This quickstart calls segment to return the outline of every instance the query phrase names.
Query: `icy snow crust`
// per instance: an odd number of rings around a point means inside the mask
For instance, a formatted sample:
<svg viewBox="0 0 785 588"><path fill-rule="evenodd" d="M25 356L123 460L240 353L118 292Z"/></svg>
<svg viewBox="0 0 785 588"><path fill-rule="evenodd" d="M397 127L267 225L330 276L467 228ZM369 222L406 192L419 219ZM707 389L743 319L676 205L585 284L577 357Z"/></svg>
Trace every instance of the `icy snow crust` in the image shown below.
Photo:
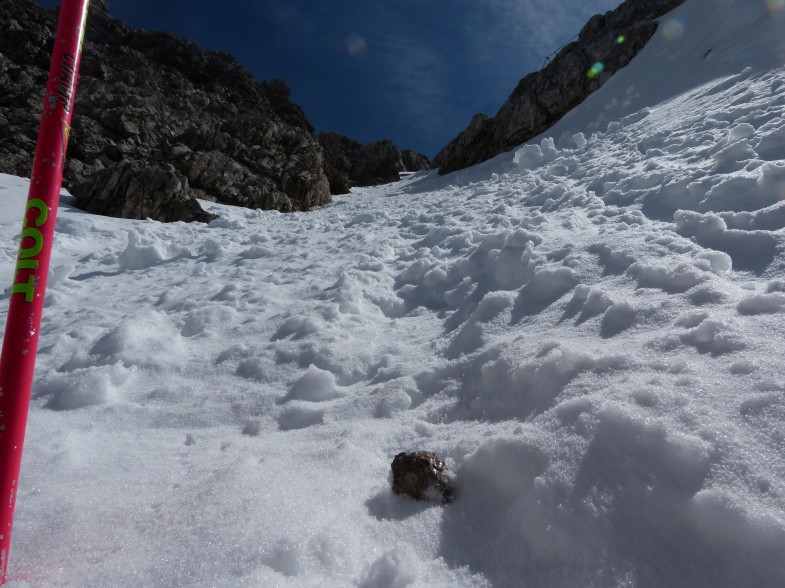
<svg viewBox="0 0 785 588"><path fill-rule="evenodd" d="M622 75L640 85L673 80L671 97L643 106L614 79L549 135L476 168L443 177L420 173L394 185L359 190L318 211L285 215L204 204L222 217L208 226L128 221L85 215L64 200L59 217L14 533L11 586L508 587L640 586L785 586L785 231L785 72L770 61L782 44L758 48L759 41L783 32L783 15L763 2L699 0L674 11L688 32L680 39L657 38ZM416 503L392 495L386 478L394 454L412 448L436 451L455 471L459 497L449 506ZM0 175L0 276L10 285L28 181ZM740 63L710 64L711 55L736 55Z"/></svg>

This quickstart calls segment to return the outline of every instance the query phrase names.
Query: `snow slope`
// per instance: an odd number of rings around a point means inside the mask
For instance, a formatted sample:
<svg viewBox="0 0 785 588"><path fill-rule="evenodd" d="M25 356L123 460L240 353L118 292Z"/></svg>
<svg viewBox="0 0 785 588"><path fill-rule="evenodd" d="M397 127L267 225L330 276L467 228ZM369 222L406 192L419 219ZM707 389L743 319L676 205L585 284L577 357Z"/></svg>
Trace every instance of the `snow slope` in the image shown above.
<svg viewBox="0 0 785 588"><path fill-rule="evenodd" d="M204 204L222 217L207 226L118 220L83 214L64 196L59 218L14 533L10 586L427 587L609 586L774 587L785 585L785 220L785 71L782 66L785 13L781 0L690 0L663 20L663 31L636 60L545 136L482 165L443 177L423 172L394 185L357 190L319 211L286 215ZM448 506L416 503L392 495L386 478L393 455L410 447L436 451L454 470L459 498ZM0 175L0 278L10 285L28 181Z"/></svg>

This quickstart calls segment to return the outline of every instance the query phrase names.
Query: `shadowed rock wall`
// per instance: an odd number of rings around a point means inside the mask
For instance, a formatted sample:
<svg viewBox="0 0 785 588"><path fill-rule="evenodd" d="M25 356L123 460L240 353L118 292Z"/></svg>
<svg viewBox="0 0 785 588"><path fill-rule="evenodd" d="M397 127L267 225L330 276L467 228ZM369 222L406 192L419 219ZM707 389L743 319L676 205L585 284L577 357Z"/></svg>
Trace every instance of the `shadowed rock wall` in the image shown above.
<svg viewBox="0 0 785 588"><path fill-rule="evenodd" d="M153 218L160 221L209 220L194 197L246 207L287 211L306 210L331 201L328 181L323 169L323 152L303 111L289 100L289 90L281 80L259 83L228 54L202 50L188 41L165 32L134 31L111 17L103 0L92 0L64 180L64 184L78 199L78 205L89 211L127 218ZM0 122L4 138L0 145L0 172L26 176L30 174L57 15L28 0L3 0L0 7Z"/></svg>
<svg viewBox="0 0 785 588"><path fill-rule="evenodd" d="M84 209L125 218L147 213L158 220L209 220L194 197L247 207L286 211L305 210L329 202L332 194L347 192L352 185L368 185L398 180L401 171L417 171L427 166L427 158L382 140L365 146L335 133L322 133L316 141L313 128L302 109L289 100L289 89L283 81L256 82L248 70L237 65L231 54L203 51L192 43L165 32L134 31L111 17L103 0L92 1L65 181ZM656 31L656 19L681 4L684 0L628 0L611 12L593 17L580 32L578 40L564 47L545 69L525 76L493 119L478 113L468 127L438 154L432 165L442 174L473 165L514 147L545 131L634 58ZM30 174L56 15L29 0L4 0L0 7L0 124L7 138L0 145L0 171L20 175ZM599 61L604 69L587 75Z"/></svg>
<svg viewBox="0 0 785 588"><path fill-rule="evenodd" d="M325 152L325 166L333 194L347 193L351 186L367 186L392 182L400 180L400 172L414 172L428 169L430 165L428 157L410 150L401 150L388 140L378 141L365 145L334 132L322 132L317 137Z"/></svg>

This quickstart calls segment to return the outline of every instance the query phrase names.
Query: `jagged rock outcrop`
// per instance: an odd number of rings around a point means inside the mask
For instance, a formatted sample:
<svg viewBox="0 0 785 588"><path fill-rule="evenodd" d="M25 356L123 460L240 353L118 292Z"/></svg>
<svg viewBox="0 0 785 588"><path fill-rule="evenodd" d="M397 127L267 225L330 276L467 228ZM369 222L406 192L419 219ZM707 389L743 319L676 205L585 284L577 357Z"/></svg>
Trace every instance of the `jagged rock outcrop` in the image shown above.
<svg viewBox="0 0 785 588"><path fill-rule="evenodd" d="M289 89L283 81L258 82L228 54L201 50L191 42L164 32L134 31L111 17L103 0L92 0L64 181L64 185L78 197L78 205L92 212L135 218L151 217L160 221L209 219L194 198L250 207L285 211L306 210L331 201L329 185L323 167L323 150L313 135L314 129L301 109L289 101ZM0 172L26 176L30 173L57 16L29 0L3 0L0 7L0 122L4 139L0 146Z"/></svg>
<svg viewBox="0 0 785 588"><path fill-rule="evenodd" d="M404 168L400 171L411 172L415 172L430 169L430 161L426 155L408 149L401 150L401 156Z"/></svg>
<svg viewBox="0 0 785 588"><path fill-rule="evenodd" d="M122 162L93 174L80 188L80 201L84 207L97 214L122 218L164 218L170 221L199 222L208 222L218 217L204 211L196 200L188 194L188 180L183 176L169 163L146 166L139 162ZM123 199L116 198L116 194L125 194Z"/></svg>
<svg viewBox="0 0 785 588"><path fill-rule="evenodd" d="M544 132L608 80L614 73L626 65L639 53L658 28L655 20L681 4L685 0L627 0L614 10L591 18L581 31L577 40L564 47L546 67L523 78L493 119L481 114L474 116L466 129L437 154L431 166L439 169L439 174L444 174L482 162L513 148ZM600 62L602 67L593 67Z"/></svg>
<svg viewBox="0 0 785 588"><path fill-rule="evenodd" d="M428 157L410 150L401 150L388 140L378 141L365 145L334 132L323 132L318 135L318 140L324 149L327 174L333 194L347 193L352 185L365 186L387 183L400 180L400 172L414 172L428 169L430 165Z"/></svg>

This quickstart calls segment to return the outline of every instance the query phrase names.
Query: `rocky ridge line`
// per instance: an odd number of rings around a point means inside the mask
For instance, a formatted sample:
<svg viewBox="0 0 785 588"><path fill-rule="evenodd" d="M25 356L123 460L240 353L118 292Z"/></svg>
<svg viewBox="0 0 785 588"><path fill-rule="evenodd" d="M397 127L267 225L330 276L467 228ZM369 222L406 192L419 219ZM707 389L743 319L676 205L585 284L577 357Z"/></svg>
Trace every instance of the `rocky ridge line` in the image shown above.
<svg viewBox="0 0 785 588"><path fill-rule="evenodd" d="M426 170L431 166L428 157L410 150L401 150L389 140L378 141L365 145L334 132L320 132L317 138L325 153L325 167L333 195L347 193L351 186L365 186L381 184L399 180L401 172Z"/></svg>
<svg viewBox="0 0 785 588"><path fill-rule="evenodd" d="M441 175L477 164L515 147L544 132L606 82L614 73L628 64L640 51L654 34L658 26L655 20L681 4L685 0L627 0L614 10L592 17L580 32L577 40L565 46L546 67L523 78L493 119L481 113L474 116L468 127L439 152L432 162L432 167L438 168Z"/></svg>

